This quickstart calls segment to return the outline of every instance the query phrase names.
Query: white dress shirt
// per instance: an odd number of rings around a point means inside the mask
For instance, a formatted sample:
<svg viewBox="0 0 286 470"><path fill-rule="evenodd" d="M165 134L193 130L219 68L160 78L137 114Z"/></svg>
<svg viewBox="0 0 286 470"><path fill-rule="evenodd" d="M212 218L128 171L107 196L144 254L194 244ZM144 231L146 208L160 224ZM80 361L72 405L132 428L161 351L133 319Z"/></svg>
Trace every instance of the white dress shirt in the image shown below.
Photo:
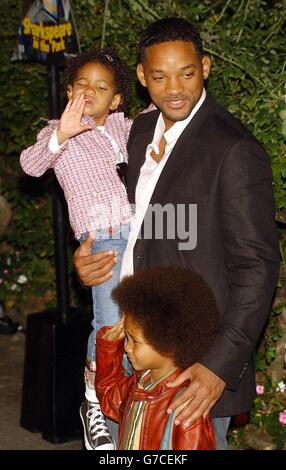
<svg viewBox="0 0 286 470"><path fill-rule="evenodd" d="M188 117L184 120L175 122L175 124L166 131L163 117L161 112L158 118L152 142L147 146L146 153L145 162L141 168L135 194L135 214L131 223L131 227L127 246L123 258L120 278L128 275L132 275L134 271L133 256L134 247L153 193L162 171L178 139L195 114L204 102L206 95L204 88L200 99ZM158 163L151 157L151 152L159 153L159 143L163 135L166 141L165 154Z"/></svg>

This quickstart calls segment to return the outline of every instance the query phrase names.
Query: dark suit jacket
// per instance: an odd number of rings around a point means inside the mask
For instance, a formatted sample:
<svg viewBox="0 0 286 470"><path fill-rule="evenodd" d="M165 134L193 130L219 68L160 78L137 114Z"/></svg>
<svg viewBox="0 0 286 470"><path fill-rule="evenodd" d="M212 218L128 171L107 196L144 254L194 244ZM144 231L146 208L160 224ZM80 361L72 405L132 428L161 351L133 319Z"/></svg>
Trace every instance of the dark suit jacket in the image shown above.
<svg viewBox="0 0 286 470"><path fill-rule="evenodd" d="M178 250L179 237L168 239L166 233L167 228L165 222L163 239L155 239L153 229L153 237L148 239L138 238L134 250L134 270L147 267L172 265L193 269L202 275L214 293L220 313L219 335L211 351L199 361L228 383L225 392L212 411L214 417L229 416L250 410L255 391L255 375L254 352L258 339L267 320L278 274L280 260L275 219L271 169L268 157L257 141L243 125L207 95L206 100L179 138L161 174L151 199L150 204L197 204L197 245L191 250ZM135 203L135 191L141 167L144 162L147 145L152 141L159 110L140 115L134 122L129 139L128 195L131 203Z"/></svg>

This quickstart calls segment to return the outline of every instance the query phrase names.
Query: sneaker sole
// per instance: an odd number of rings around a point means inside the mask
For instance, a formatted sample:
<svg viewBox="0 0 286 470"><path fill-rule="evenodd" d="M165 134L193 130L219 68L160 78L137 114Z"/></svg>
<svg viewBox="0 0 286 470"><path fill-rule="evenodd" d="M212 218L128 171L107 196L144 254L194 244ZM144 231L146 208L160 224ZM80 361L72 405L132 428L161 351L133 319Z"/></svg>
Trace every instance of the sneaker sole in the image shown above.
<svg viewBox="0 0 286 470"><path fill-rule="evenodd" d="M88 440L86 433L85 423L81 413L81 408L80 411L80 417L83 425L84 433L84 440L85 446L87 450L116 450L116 445L111 443L102 445L95 448L91 447L91 446Z"/></svg>

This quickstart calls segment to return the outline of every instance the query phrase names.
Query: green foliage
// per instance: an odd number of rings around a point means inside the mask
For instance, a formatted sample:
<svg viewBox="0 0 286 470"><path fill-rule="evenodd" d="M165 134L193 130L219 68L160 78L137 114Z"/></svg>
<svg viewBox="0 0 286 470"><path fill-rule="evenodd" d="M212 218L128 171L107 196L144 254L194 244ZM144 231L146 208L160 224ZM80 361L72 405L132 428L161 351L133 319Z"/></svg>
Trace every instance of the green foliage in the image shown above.
<svg viewBox="0 0 286 470"><path fill-rule="evenodd" d="M264 388L264 393L263 393L255 398L251 418L251 424L254 425L257 431L262 430L268 435L278 451L284 447L286 440L286 426L279 421L279 415L285 408L286 403L285 396L285 391L283 392L277 390L277 384L273 384L269 381L266 381Z"/></svg>
<svg viewBox="0 0 286 470"><path fill-rule="evenodd" d="M264 334L259 348L257 352L256 361L256 367L257 371L265 372L274 360L276 356L276 346L277 342L282 336L282 331L281 327L279 323L279 318L282 312L285 303L278 303L275 307L271 313L270 319L268 323L267 328Z"/></svg>

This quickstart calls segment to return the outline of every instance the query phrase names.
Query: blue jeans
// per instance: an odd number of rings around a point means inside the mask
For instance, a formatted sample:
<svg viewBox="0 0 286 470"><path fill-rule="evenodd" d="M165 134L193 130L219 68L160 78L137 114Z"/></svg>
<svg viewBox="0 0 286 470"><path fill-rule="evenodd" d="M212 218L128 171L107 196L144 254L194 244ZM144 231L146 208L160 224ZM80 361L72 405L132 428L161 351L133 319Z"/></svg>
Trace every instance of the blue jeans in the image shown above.
<svg viewBox="0 0 286 470"><path fill-rule="evenodd" d="M97 331L103 326L108 325L112 325L119 321L120 317L119 309L116 303L112 300L111 295L112 289L117 286L119 282L122 260L122 259L127 243L129 231L129 224L125 224L118 227L112 228L112 232L108 229L98 230L96 231L95 240L90 251L93 253L104 251L115 250L118 252L118 260L115 266L112 268L113 274L112 278L100 285L92 287L93 309L92 331L88 339L87 350L87 361L95 362L96 358L95 350L95 343ZM87 238L88 234L84 234L79 241L82 241Z"/></svg>
<svg viewBox="0 0 286 470"><path fill-rule="evenodd" d="M230 417L224 417L220 418L212 418L212 422L214 433L216 445L216 450L227 450L228 448L227 440L226 438L230 421Z"/></svg>
<svg viewBox="0 0 286 470"><path fill-rule="evenodd" d="M117 304L112 300L111 295L112 289L118 285L119 281L123 255L127 244L130 224L126 224L110 229L96 230L95 239L91 248L92 253L104 251L116 250L118 253L116 265L112 268L113 274L112 278L100 285L92 287L93 309L92 331L88 339L87 350L87 363L91 362L95 363L96 359L96 335L98 330L103 326L108 325L112 325L120 320L120 313ZM118 424L107 418L106 423L113 438L117 443L118 437ZM131 366L126 356L123 359L123 365L126 371L130 370ZM80 243L88 237L88 233L84 233L80 239Z"/></svg>

